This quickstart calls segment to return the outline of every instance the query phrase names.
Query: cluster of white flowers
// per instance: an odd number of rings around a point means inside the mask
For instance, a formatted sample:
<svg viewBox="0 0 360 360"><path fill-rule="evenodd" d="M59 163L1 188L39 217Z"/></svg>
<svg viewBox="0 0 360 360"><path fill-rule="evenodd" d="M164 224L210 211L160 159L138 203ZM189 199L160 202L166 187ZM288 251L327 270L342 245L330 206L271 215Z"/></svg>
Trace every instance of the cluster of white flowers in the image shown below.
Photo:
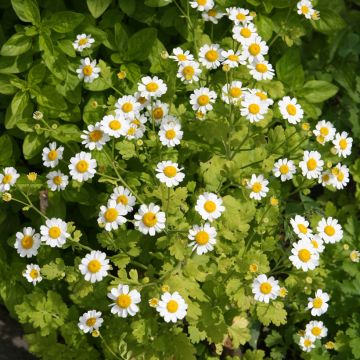
<svg viewBox="0 0 360 360"><path fill-rule="evenodd" d="M303 15L306 19L313 20L319 20L320 18L320 13L319 11L314 9L312 4L311 0L300 0L297 4L297 12L299 15Z"/></svg>

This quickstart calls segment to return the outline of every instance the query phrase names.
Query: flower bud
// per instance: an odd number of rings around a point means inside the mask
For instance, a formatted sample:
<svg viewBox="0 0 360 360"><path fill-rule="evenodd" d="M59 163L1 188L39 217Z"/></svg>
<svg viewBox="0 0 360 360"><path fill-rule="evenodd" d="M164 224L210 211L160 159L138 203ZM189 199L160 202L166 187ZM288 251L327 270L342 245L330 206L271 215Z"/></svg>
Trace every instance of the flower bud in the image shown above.
<svg viewBox="0 0 360 360"><path fill-rule="evenodd" d="M10 193L6 192L2 195L2 197L3 201L8 202L12 200L12 195Z"/></svg>
<svg viewBox="0 0 360 360"><path fill-rule="evenodd" d="M40 111L35 111L33 114L33 119L38 120L42 120L43 118L43 113Z"/></svg>
<svg viewBox="0 0 360 360"><path fill-rule="evenodd" d="M117 76L120 80L124 80L125 79L127 75L125 71L121 71L117 73Z"/></svg>

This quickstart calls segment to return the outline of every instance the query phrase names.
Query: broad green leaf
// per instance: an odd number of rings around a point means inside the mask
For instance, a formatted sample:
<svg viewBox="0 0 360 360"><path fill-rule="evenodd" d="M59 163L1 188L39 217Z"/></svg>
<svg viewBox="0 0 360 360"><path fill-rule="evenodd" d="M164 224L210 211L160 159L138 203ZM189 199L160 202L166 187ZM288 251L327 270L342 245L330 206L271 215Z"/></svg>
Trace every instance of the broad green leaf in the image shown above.
<svg viewBox="0 0 360 360"><path fill-rule="evenodd" d="M1 148L0 155L0 166L9 165L9 160L11 163L11 159L13 152L13 146L10 135L5 134L0 137L0 150Z"/></svg>
<svg viewBox="0 0 360 360"><path fill-rule="evenodd" d="M346 22L344 20L340 15L329 8L324 8L326 9L321 9L320 14L320 19L315 21L311 21L311 23L315 30L327 34L333 33L342 29L346 26Z"/></svg>
<svg viewBox="0 0 360 360"><path fill-rule="evenodd" d="M338 92L338 87L326 81L318 80L311 80L306 82L299 93L299 96L301 96L311 103L319 103L324 101L334 96Z"/></svg>
<svg viewBox="0 0 360 360"><path fill-rule="evenodd" d="M5 120L5 125L7 129L13 128L16 124L16 122L21 120L23 117L24 112L29 105L31 106L29 94L28 92L24 92L20 91L15 94L15 95L12 100L11 105L11 116L6 122Z"/></svg>
<svg viewBox="0 0 360 360"><path fill-rule="evenodd" d="M36 0L11 0L12 6L15 12L20 19L25 22L30 22L34 25L39 25L40 23L40 13L38 5Z"/></svg>
<svg viewBox="0 0 360 360"><path fill-rule="evenodd" d="M272 323L277 326L279 326L286 323L286 319L287 313L282 302L273 301L268 304L264 303L257 303L256 310L259 321L263 323L265 326L269 326Z"/></svg>
<svg viewBox="0 0 360 360"><path fill-rule="evenodd" d="M304 73L303 68L301 64L300 54L298 49L293 48L286 51L284 55L277 61L276 66L276 72L279 79L286 84L292 89L298 88L303 85L304 79Z"/></svg>
<svg viewBox="0 0 360 360"><path fill-rule="evenodd" d="M36 155L41 152L42 149L46 143L46 138L42 135L38 135L35 133L29 133L31 134L27 134L24 140L23 145L23 152L25 159L30 159L34 157Z"/></svg>
<svg viewBox="0 0 360 360"><path fill-rule="evenodd" d="M22 54L26 52L31 48L32 44L32 39L28 37L22 33L16 33L6 41L6 42L2 47L0 53L0 55L5 56L17 56Z"/></svg>
<svg viewBox="0 0 360 360"><path fill-rule="evenodd" d="M101 16L109 6L111 4L112 0L86 0L88 8L91 14L95 19Z"/></svg>
<svg viewBox="0 0 360 360"><path fill-rule="evenodd" d="M145 5L151 7L163 7L168 5L174 1L172 0L145 0Z"/></svg>
<svg viewBox="0 0 360 360"><path fill-rule="evenodd" d="M55 130L51 132L51 136L57 141L66 143L71 141L78 142L80 139L81 132L77 126L72 124L68 124L66 125L62 125L60 126Z"/></svg>
<svg viewBox="0 0 360 360"><path fill-rule="evenodd" d="M73 31L77 26L81 24L85 17L83 14L78 13L70 11L61 11L63 12L58 12L53 15L48 19L46 20L45 25L51 29L59 33L67 33Z"/></svg>
<svg viewBox="0 0 360 360"><path fill-rule="evenodd" d="M57 90L50 86L45 86L42 91L37 97L37 100L38 104L44 107L57 110L65 110L67 109L67 105L65 99L59 94Z"/></svg>
<svg viewBox="0 0 360 360"><path fill-rule="evenodd" d="M13 95L18 90L17 87L16 87L11 84L11 80L17 78L13 75L7 74L1 74L0 72L0 93L6 95Z"/></svg>
<svg viewBox="0 0 360 360"><path fill-rule="evenodd" d="M273 28L274 26L271 19L269 17L262 15L258 15L255 19L255 24L259 34L266 41L268 41L271 37L273 32Z"/></svg>
<svg viewBox="0 0 360 360"><path fill-rule="evenodd" d="M137 60L135 61L143 61L147 59L155 40L157 36L157 30L154 28L146 28L139 31L130 37L128 43L128 51L126 56L129 61Z"/></svg>

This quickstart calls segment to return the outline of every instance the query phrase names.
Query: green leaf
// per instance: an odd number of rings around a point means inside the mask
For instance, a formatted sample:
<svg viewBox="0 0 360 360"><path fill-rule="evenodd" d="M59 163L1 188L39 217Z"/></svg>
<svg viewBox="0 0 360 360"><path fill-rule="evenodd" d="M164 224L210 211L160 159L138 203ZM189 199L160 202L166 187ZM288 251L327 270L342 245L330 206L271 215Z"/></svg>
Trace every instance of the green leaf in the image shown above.
<svg viewBox="0 0 360 360"><path fill-rule="evenodd" d="M342 17L337 13L329 8L325 8L320 10L320 19L315 21L311 21L311 23L314 29L318 31L326 34L330 33L332 34L336 31L338 31L346 27L346 23Z"/></svg>
<svg viewBox="0 0 360 360"><path fill-rule="evenodd" d="M42 89L41 94L40 94L36 97L38 104L44 107L56 110L65 110L67 109L67 105L65 100L58 91L54 88L50 86L46 86Z"/></svg>
<svg viewBox="0 0 360 360"><path fill-rule="evenodd" d="M8 165L13 153L13 146L10 135L5 134L0 137L0 150L1 148L0 155L0 165L3 166Z"/></svg>
<svg viewBox="0 0 360 360"><path fill-rule="evenodd" d="M257 303L256 310L257 315L260 322L262 322L265 326L269 326L271 322L272 323L277 326L279 326L286 323L286 319L287 313L282 302L273 301L268 304L264 303Z"/></svg>
<svg viewBox="0 0 360 360"><path fill-rule="evenodd" d="M40 63L38 63L31 68L28 74L28 82L32 85L38 84L42 82L46 74L46 67L44 64Z"/></svg>
<svg viewBox="0 0 360 360"><path fill-rule="evenodd" d="M118 142L115 146L116 149L120 151L119 152L121 155L123 159L127 160L137 156L135 145L130 141L125 140L121 142Z"/></svg>
<svg viewBox="0 0 360 360"><path fill-rule="evenodd" d="M35 133L31 133L26 135L23 143L23 152L25 159L30 159L32 158L40 152L46 143L46 139L42 135L38 135Z"/></svg>
<svg viewBox="0 0 360 360"><path fill-rule="evenodd" d="M20 91L15 94L15 95L12 100L11 105L11 116L5 121L5 125L7 129L10 129L14 127L18 121L19 121L24 117L23 115L26 109L30 106L31 106L29 94L26 90L25 92Z"/></svg>
<svg viewBox="0 0 360 360"><path fill-rule="evenodd" d="M20 55L26 52L31 48L32 44L32 40L28 37L22 33L16 33L6 41L6 42L2 47L0 53L0 55L5 56L15 56Z"/></svg>
<svg viewBox="0 0 360 360"><path fill-rule="evenodd" d="M304 80L304 72L301 63L300 53L298 49L292 48L287 50L284 55L280 58L276 64L276 72L279 80L280 80L286 84L292 89L299 88L303 84Z"/></svg>
<svg viewBox="0 0 360 360"><path fill-rule="evenodd" d="M17 78L13 75L7 74L1 74L0 72L0 93L6 95L12 95L18 90L17 87L16 87L11 84L11 80Z"/></svg>
<svg viewBox="0 0 360 360"><path fill-rule="evenodd" d="M139 61L143 61L147 59L150 53L152 47L157 36L157 30L154 28L146 28L139 31L133 35L129 38L128 47L128 51L126 55L127 59L130 61L134 60Z"/></svg>
<svg viewBox="0 0 360 360"><path fill-rule="evenodd" d="M41 273L43 277L49 280L60 279L64 278L66 274L65 271L66 267L63 260L60 258L56 258L56 260L51 262L48 264L44 265L41 269Z"/></svg>
<svg viewBox="0 0 360 360"><path fill-rule="evenodd" d="M312 103L319 103L324 101L334 96L338 92L338 87L326 81L320 80L311 80L306 82L299 93L299 96L301 96L309 102Z"/></svg>
<svg viewBox="0 0 360 360"><path fill-rule="evenodd" d="M64 11L60 12L57 12L50 17L50 18L44 22L46 26L55 31L59 33L67 33L73 31L77 26L81 24L85 17L83 14L78 13L70 11Z"/></svg>
<svg viewBox="0 0 360 360"><path fill-rule="evenodd" d="M168 5L174 1L172 0L145 0L144 4L147 6L152 7L163 7Z"/></svg>
<svg viewBox="0 0 360 360"><path fill-rule="evenodd" d="M271 37L273 32L273 28L274 26L271 19L269 17L262 15L257 15L255 19L255 24L258 32L261 37L266 41L268 41Z"/></svg>
<svg viewBox="0 0 360 360"><path fill-rule="evenodd" d="M12 6L16 14L20 19L21 20L25 22L30 22L34 25L39 25L40 23L40 13L38 5L36 0L11 0Z"/></svg>
<svg viewBox="0 0 360 360"><path fill-rule="evenodd" d="M51 132L51 136L56 140L60 142L66 143L72 141L76 142L80 141L80 138L81 132L77 126L72 124L68 124L66 125L62 125L60 126L55 130Z"/></svg>
<svg viewBox="0 0 360 360"><path fill-rule="evenodd" d="M91 14L95 19L99 17L103 14L110 4L111 4L112 0L87 0L87 5L89 10Z"/></svg>

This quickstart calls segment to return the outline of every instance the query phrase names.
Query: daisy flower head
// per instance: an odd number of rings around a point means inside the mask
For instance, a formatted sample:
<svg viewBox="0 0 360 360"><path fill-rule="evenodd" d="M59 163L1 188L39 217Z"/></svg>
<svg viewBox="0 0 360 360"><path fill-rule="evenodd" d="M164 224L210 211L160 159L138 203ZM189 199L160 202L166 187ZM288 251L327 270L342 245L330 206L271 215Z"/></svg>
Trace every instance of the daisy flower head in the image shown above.
<svg viewBox="0 0 360 360"><path fill-rule="evenodd" d="M235 25L241 24L245 23L250 22L253 20L253 16L250 15L250 11L248 9L233 7L226 9L229 19L233 21Z"/></svg>
<svg viewBox="0 0 360 360"><path fill-rule="evenodd" d="M85 49L87 48L91 48L92 44L95 42L94 38L91 37L91 35L84 34L81 34L77 35L76 39L73 43L73 46L75 50L81 52Z"/></svg>
<svg viewBox="0 0 360 360"><path fill-rule="evenodd" d="M153 97L155 98L160 97L165 94L167 90L167 85L162 81L164 80L160 79L156 76L152 77L148 76L142 78L140 83L138 83L138 91L140 92L141 96L148 99Z"/></svg>
<svg viewBox="0 0 360 360"><path fill-rule="evenodd" d="M324 162L321 158L321 154L319 152L315 151L304 151L303 158L303 160L299 162L299 167L301 168L303 177L304 175L308 179L315 179L319 177L320 176L323 169Z"/></svg>
<svg viewBox="0 0 360 360"><path fill-rule="evenodd" d="M183 132L181 129L181 125L178 123L171 122L167 122L162 125L158 134L162 145L169 147L174 147L177 145L179 145L183 136Z"/></svg>
<svg viewBox="0 0 360 360"><path fill-rule="evenodd" d="M14 167L7 167L3 169L3 173L0 174L0 192L2 192L9 191L11 187L15 184L17 180L20 176Z"/></svg>
<svg viewBox="0 0 360 360"><path fill-rule="evenodd" d="M146 107L150 104L150 98L147 98L141 95L141 92L137 91L133 96L136 98L138 105L139 103L140 110L144 109Z"/></svg>
<svg viewBox="0 0 360 360"><path fill-rule="evenodd" d="M347 186L347 185L349 181L349 170L347 166L340 163L338 163L335 167L331 169L331 172L333 176L332 179L332 185L337 189L342 189Z"/></svg>
<svg viewBox="0 0 360 360"><path fill-rule="evenodd" d="M190 61L194 60L194 56L187 50L185 51L180 48L181 47L177 47L172 50L173 55L170 55L169 58L174 60L180 64L182 62L186 61Z"/></svg>
<svg viewBox="0 0 360 360"><path fill-rule="evenodd" d="M274 70L272 66L269 62L264 60L264 61L259 62L247 65L253 78L258 81L265 80L272 80L275 74Z"/></svg>
<svg viewBox="0 0 360 360"><path fill-rule="evenodd" d="M253 38L257 36L258 36L257 31L253 23L244 23L246 24L242 24L234 26L232 30L233 36L232 34L233 39L242 44L246 45L246 42L248 42Z"/></svg>
<svg viewBox="0 0 360 360"><path fill-rule="evenodd" d="M57 147L57 143L56 142L53 142L49 143L48 147L44 147L42 151L42 154L43 166L53 168L57 166L59 162L60 159L61 161L63 157L64 147L62 146Z"/></svg>
<svg viewBox="0 0 360 360"><path fill-rule="evenodd" d="M213 23L214 24L218 24L219 20L226 14L214 7L214 8L212 8L207 11L202 12L202 17L204 21L209 21Z"/></svg>
<svg viewBox="0 0 360 360"><path fill-rule="evenodd" d="M155 119L155 124L161 124L162 119L169 114L169 105L158 100L152 104L147 106L147 109L151 118Z"/></svg>
<svg viewBox="0 0 360 360"><path fill-rule="evenodd" d="M318 181L321 185L325 187L333 184L333 177L334 177L331 171L327 170L323 172L322 172L320 176L319 177Z"/></svg>
<svg viewBox="0 0 360 360"><path fill-rule="evenodd" d="M227 104L233 103L234 104L238 104L243 97L244 97L244 89L241 81L233 81L229 84L225 84L222 88L222 93L221 97L223 101Z"/></svg>
<svg viewBox="0 0 360 360"><path fill-rule="evenodd" d="M116 201L116 203L123 207L127 213L123 215L125 215L128 213L133 211L133 208L136 202L136 198L132 194L130 190L122 186L115 187L110 197L111 199Z"/></svg>
<svg viewBox="0 0 360 360"><path fill-rule="evenodd" d="M68 176L64 174L60 171L51 171L46 175L48 188L52 191L60 191L64 190L67 186L69 182L68 180Z"/></svg>
<svg viewBox="0 0 360 360"><path fill-rule="evenodd" d="M247 189L251 190L249 197L255 200L261 200L261 198L266 197L267 193L270 189L266 186L269 184L269 181L265 179L263 175L261 174L257 176L254 174L252 174L251 178L248 184L247 185Z"/></svg>
<svg viewBox="0 0 360 360"><path fill-rule="evenodd" d="M136 116L137 116L140 110L140 105L135 97L130 95L126 95L118 99L116 103L115 104L116 110L117 108L117 113L121 114L124 118L128 119L132 119Z"/></svg>
<svg viewBox="0 0 360 360"><path fill-rule="evenodd" d="M80 67L75 71L78 73L78 77L80 80L84 80L85 83L91 83L96 79L98 78L101 71L101 69L95 65L97 65L97 64L96 60L91 61L89 57L84 58L86 59L81 59L80 62Z"/></svg>
<svg viewBox="0 0 360 360"><path fill-rule="evenodd" d="M200 48L199 53L199 62L207 69L212 70L210 69L215 69L219 67L223 58L221 54L222 50L218 44L213 44L209 45L205 44Z"/></svg>
<svg viewBox="0 0 360 360"><path fill-rule="evenodd" d="M316 338L314 336L307 334L304 336L300 337L299 344L301 348L304 352L309 352L313 349L315 348L315 342Z"/></svg>
<svg viewBox="0 0 360 360"><path fill-rule="evenodd" d="M335 149L335 153L339 156L345 158L351 154L351 151L353 140L351 137L349 137L347 132L343 131L344 132L338 133L336 134L333 143Z"/></svg>
<svg viewBox="0 0 360 360"><path fill-rule="evenodd" d="M242 65L246 64L246 62L243 58L240 52L241 51L227 50L222 50L221 53L222 59L223 57L222 65L227 65L231 68L235 68L239 66L239 64L243 64Z"/></svg>
<svg viewBox="0 0 360 360"><path fill-rule="evenodd" d="M320 316L326 312L328 308L328 304L327 303L330 299L328 294L324 292L320 289L318 289L315 294L315 298L308 298L308 309L311 310L311 315L314 316Z"/></svg>
<svg viewBox="0 0 360 360"><path fill-rule="evenodd" d="M296 168L293 161L286 158L282 159L280 159L276 162L274 164L273 173L275 177L280 177L281 181L286 181L292 179L294 174L296 173Z"/></svg>
<svg viewBox="0 0 360 360"><path fill-rule="evenodd" d="M192 251L196 251L197 255L201 255L213 250L216 242L216 237L217 233L215 228L210 225L208 222L203 225L194 225L189 231L188 237L191 242L189 243L189 247L192 247Z"/></svg>
<svg viewBox="0 0 360 360"><path fill-rule="evenodd" d="M129 120L125 118L123 114L116 110L114 115L108 115L104 116L100 123L100 129L106 134L115 138L119 138L121 136L125 136L130 126Z"/></svg>
<svg viewBox="0 0 360 360"><path fill-rule="evenodd" d="M308 239L311 235L312 237L312 230L309 226L309 223L303 216L297 215L295 217L290 219L290 223L295 233L297 234L300 239Z"/></svg>
<svg viewBox="0 0 360 360"><path fill-rule="evenodd" d="M306 19L312 19L312 16L314 12L311 1L307 0L302 0L297 3L297 12L300 16L301 15L305 16Z"/></svg>
<svg viewBox="0 0 360 360"><path fill-rule="evenodd" d="M195 9L202 12L203 11L207 11L213 8L214 6L215 5L213 0L193 0L195 1L190 1L190 6Z"/></svg>
<svg viewBox="0 0 360 360"><path fill-rule="evenodd" d="M255 61L262 61L264 60L264 56L268 53L268 46L267 46L265 41L263 41L261 37L257 35L257 36L250 37L243 45L243 53L244 57L248 60L249 63L253 63Z"/></svg>
<svg viewBox="0 0 360 360"><path fill-rule="evenodd" d="M85 333L91 333L95 330L99 330L99 329L103 323L103 318L101 317L102 313L95 310L90 310L85 313L81 316L79 318L78 328L81 330Z"/></svg>
<svg viewBox="0 0 360 360"><path fill-rule="evenodd" d="M278 104L280 112L283 118L289 122L291 124L295 124L299 123L302 119L304 114L304 112L300 105L300 104L297 103L297 99L295 98L290 98L289 96L285 96L280 100Z"/></svg>
<svg viewBox="0 0 360 360"><path fill-rule="evenodd" d="M199 81L199 75L201 74L201 70L199 66L199 63L195 61L184 61L179 64L178 72L177 73L177 77L183 82L187 84Z"/></svg>
<svg viewBox="0 0 360 360"><path fill-rule="evenodd" d="M240 112L242 117L243 116L252 123L261 121L264 117L268 110L268 106L257 96L252 94L246 94L241 102L241 107Z"/></svg>
<svg viewBox="0 0 360 360"><path fill-rule="evenodd" d="M213 105L212 105L215 101L217 97L216 93L208 88L204 87L199 88L201 89L195 89L193 93L190 96L190 104L192 105L192 109L195 111L199 111L203 113L207 113L205 112L210 111L213 109Z"/></svg>
<svg viewBox="0 0 360 360"><path fill-rule="evenodd" d="M156 176L159 180L161 183L165 183L167 187L173 187L179 185L179 183L183 181L185 174L181 172L182 168L180 169L177 163L175 163L171 161L162 161L157 164L156 170L157 173Z"/></svg>
<svg viewBox="0 0 360 360"><path fill-rule="evenodd" d="M83 131L81 135L82 143L87 149L92 150L96 149L97 150L101 150L103 147L110 139L109 135L104 132L101 128L99 122L98 122L94 125L88 125L87 129Z"/></svg>
<svg viewBox="0 0 360 360"><path fill-rule="evenodd" d="M139 126L137 126L134 124L130 124L130 126L125 137L128 140L137 139L141 139L144 135L146 129L143 125Z"/></svg>
<svg viewBox="0 0 360 360"><path fill-rule="evenodd" d="M171 322L175 323L179 320L181 320L186 316L187 312L188 305L186 304L184 300L178 292L170 293L165 291L161 297L155 310L164 318L165 322Z"/></svg>
<svg viewBox="0 0 360 360"><path fill-rule="evenodd" d="M96 171L97 163L95 159L92 159L91 154L82 151L70 159L70 163L68 167L69 168L71 177L75 180L79 182L86 181L94 177Z"/></svg>
<svg viewBox="0 0 360 360"><path fill-rule="evenodd" d="M322 218L318 224L317 227L317 231L319 236L323 239L326 244L330 243L332 244L341 241L343 237L343 231L341 226L338 222L338 220L331 217L327 217L329 218Z"/></svg>
<svg viewBox="0 0 360 360"><path fill-rule="evenodd" d="M211 222L216 219L220 217L223 211L225 211L225 207L222 205L223 201L220 197L213 193L206 192L198 197L195 209L200 215L202 219Z"/></svg>
<svg viewBox="0 0 360 360"><path fill-rule="evenodd" d="M139 310L138 304L141 302L141 296L139 292L134 289L130 291L129 286L127 285L119 284L117 288L112 288L110 292L107 295L110 299L114 301L111 305L111 313L116 314L120 317L125 318L129 315L134 317Z"/></svg>
<svg viewBox="0 0 360 360"><path fill-rule="evenodd" d="M291 251L293 255L292 254L289 258L293 265L298 269L302 269L303 271L314 270L319 264L319 254L314 247L310 241L303 239L293 244L293 247Z"/></svg>
<svg viewBox="0 0 360 360"><path fill-rule="evenodd" d="M40 229L41 237L41 241L44 242L51 247L61 247L65 244L66 240L71 235L67 231L67 223L59 218L52 218L46 220L45 225L41 225Z"/></svg>
<svg viewBox="0 0 360 360"><path fill-rule="evenodd" d="M79 264L79 269L82 275L84 275L85 280L94 283L101 280L108 275L107 271L110 269L109 261L106 257L106 254L102 252L97 250L93 250L88 254L81 260L81 264Z"/></svg>
<svg viewBox="0 0 360 360"><path fill-rule="evenodd" d="M42 280L41 271L40 267L36 264L28 264L26 267L25 272L24 270L23 275L26 279L26 280L34 285L35 285L41 281Z"/></svg>
<svg viewBox="0 0 360 360"><path fill-rule="evenodd" d="M325 247L323 244L324 243L322 239L319 235L315 234L316 235L310 235L309 239L312 245L318 253L322 253L324 251Z"/></svg>
<svg viewBox="0 0 360 360"><path fill-rule="evenodd" d="M322 321L310 321L306 326L305 331L306 335L312 336L316 338L316 339L320 339L327 336L328 329L325 327Z"/></svg>
<svg viewBox="0 0 360 360"><path fill-rule="evenodd" d="M106 231L117 230L120 225L124 224L127 220L123 215L127 214L126 208L122 204L117 202L116 200L110 199L108 202L107 206L101 206L98 218L98 224L103 225Z"/></svg>
<svg viewBox="0 0 360 360"><path fill-rule="evenodd" d="M265 91L257 89L247 89L247 92L252 95L255 95L260 99L266 110L267 111L269 106L273 105L274 101L270 98L269 98L267 93Z"/></svg>
<svg viewBox="0 0 360 360"><path fill-rule="evenodd" d="M359 263L360 259L360 252L356 250L352 250L349 256L351 261L357 263Z"/></svg>
<svg viewBox="0 0 360 360"><path fill-rule="evenodd" d="M35 229L28 227L24 227L22 232L16 232L16 240L14 246L20 256L21 257L25 257L29 258L33 256L36 256L41 243L40 236L38 233L35 233Z"/></svg>
<svg viewBox="0 0 360 360"><path fill-rule="evenodd" d="M154 237L157 232L161 232L165 227L166 218L165 213L160 211L160 207L151 202L149 205L142 204L139 209L137 214L134 215L135 221L135 228L144 234L148 234Z"/></svg>
<svg viewBox="0 0 360 360"><path fill-rule="evenodd" d="M277 280L272 276L268 278L264 273L255 278L252 285L252 292L254 295L255 300L266 303L269 303L270 300L274 300L279 296L280 288Z"/></svg>
<svg viewBox="0 0 360 360"><path fill-rule="evenodd" d="M333 140L335 135L336 130L331 122L324 120L320 120L316 125L315 131L314 129L313 132L316 137L317 137L317 141L321 144L323 145L327 142Z"/></svg>

